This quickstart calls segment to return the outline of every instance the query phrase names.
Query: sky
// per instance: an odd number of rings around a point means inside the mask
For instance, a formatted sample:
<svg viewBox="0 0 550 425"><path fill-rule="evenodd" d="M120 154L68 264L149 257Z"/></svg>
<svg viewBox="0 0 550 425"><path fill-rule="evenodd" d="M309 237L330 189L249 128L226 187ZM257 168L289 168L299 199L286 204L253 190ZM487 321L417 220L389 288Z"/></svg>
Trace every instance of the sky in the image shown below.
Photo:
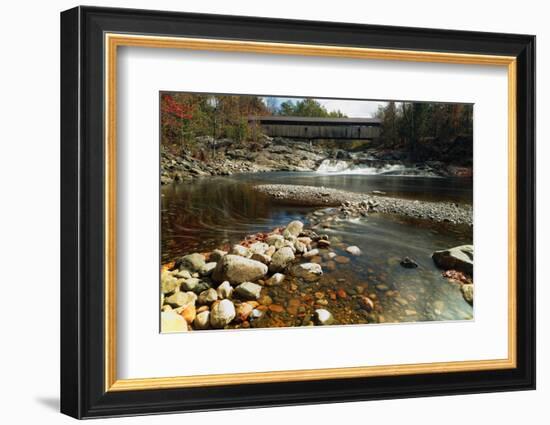
<svg viewBox="0 0 550 425"><path fill-rule="evenodd" d="M318 98L314 98L330 112L339 110L347 116L351 118L372 118L380 106L385 106L388 102L377 101L355 100L327 99ZM270 99L276 99L277 105L289 100L295 102L302 100L301 98L274 97Z"/></svg>

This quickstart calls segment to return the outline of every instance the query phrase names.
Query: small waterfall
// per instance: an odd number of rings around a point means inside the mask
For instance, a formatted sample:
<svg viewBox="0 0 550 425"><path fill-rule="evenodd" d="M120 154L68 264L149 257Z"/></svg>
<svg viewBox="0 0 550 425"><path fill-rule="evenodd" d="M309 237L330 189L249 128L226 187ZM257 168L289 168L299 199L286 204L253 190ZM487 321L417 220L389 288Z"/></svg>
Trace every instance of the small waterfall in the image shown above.
<svg viewBox="0 0 550 425"><path fill-rule="evenodd" d="M410 170L403 165L399 164L393 164L395 165L387 164L379 167L351 164L342 160L324 159L316 171L318 174L358 174L367 175L390 174L396 174L403 173Z"/></svg>
<svg viewBox="0 0 550 425"><path fill-rule="evenodd" d="M346 161L340 160L324 159L316 171L319 173L341 173L349 168L349 164Z"/></svg>

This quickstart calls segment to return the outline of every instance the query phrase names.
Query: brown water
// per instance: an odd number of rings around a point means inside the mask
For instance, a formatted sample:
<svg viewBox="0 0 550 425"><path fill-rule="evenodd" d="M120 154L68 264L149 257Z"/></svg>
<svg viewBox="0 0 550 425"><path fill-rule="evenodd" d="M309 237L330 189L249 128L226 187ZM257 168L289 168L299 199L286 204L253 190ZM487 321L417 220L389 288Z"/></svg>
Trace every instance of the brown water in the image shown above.
<svg viewBox="0 0 550 425"><path fill-rule="evenodd" d="M270 312L255 326L293 326L307 324L310 316L319 299L330 301L327 307L340 323L391 322L436 320L460 320L473 318L473 309L463 298L458 285L450 283L435 266L431 258L432 251L472 242L473 235L470 227L423 221L389 215L371 214L365 219L338 222L321 232L328 234L336 254L350 260L344 264L336 263L325 256L317 259L323 267L324 274L320 282L304 284L295 281L294 285L263 289L275 304L283 307L282 311ZM269 231L296 219L304 221L306 226L311 225L307 218L312 209L287 206L275 203L252 188L255 183L271 183L318 185L366 193L373 190L382 190L390 196L471 203L472 195L471 180L396 176L342 175L323 176L316 173L291 173L281 172L222 177L209 177L182 184L162 187L162 259L164 263L191 252L205 252L239 242L247 235ZM370 294L377 299L377 311L367 316L351 299L359 293ZM414 258L420 267L413 269L402 268L399 261L406 256ZM363 255L355 257L345 253L344 247L356 244L361 250Z"/></svg>

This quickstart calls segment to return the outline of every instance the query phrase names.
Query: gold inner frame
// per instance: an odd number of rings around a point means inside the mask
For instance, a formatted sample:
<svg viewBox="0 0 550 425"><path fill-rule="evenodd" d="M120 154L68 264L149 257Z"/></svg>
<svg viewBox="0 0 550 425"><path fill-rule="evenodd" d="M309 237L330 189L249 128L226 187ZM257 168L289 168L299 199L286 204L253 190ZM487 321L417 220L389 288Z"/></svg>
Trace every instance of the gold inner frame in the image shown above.
<svg viewBox="0 0 550 425"><path fill-rule="evenodd" d="M517 363L516 352L516 250L516 88L517 82L515 57L486 55L347 47L297 44L150 36L106 33L105 38L105 182L105 387L105 391L121 391L278 382L417 374L491 370L515 368ZM373 366L225 374L133 379L118 379L116 371L117 354L116 295L116 163L117 49L121 46L239 52L270 54L313 56L417 62L502 66L507 68L508 76L508 357L504 359Z"/></svg>

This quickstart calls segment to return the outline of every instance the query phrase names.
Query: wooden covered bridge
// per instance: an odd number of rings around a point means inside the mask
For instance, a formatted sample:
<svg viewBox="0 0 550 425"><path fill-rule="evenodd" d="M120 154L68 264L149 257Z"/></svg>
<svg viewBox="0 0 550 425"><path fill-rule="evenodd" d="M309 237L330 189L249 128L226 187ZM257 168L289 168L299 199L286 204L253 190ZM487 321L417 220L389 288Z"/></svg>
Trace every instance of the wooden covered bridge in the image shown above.
<svg viewBox="0 0 550 425"><path fill-rule="evenodd" d="M255 123L261 126L264 133L272 137L278 137L304 139L345 139L354 140L367 139L371 140L379 137L381 120L376 118L325 118L305 117L283 116L249 116L249 123Z"/></svg>

